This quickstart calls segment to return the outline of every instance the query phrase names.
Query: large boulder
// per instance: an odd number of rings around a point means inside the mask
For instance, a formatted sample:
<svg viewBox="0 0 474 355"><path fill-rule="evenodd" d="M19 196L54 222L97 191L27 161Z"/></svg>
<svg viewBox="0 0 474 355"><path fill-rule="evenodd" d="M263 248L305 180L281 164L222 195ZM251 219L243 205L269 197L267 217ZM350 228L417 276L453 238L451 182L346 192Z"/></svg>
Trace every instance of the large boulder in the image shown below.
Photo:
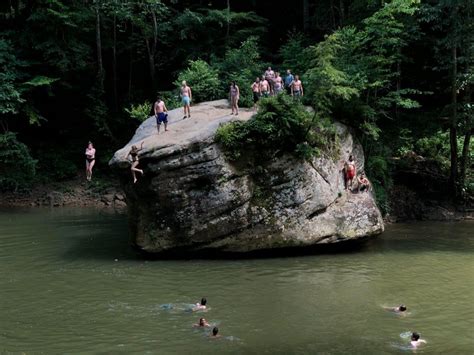
<svg viewBox="0 0 474 355"><path fill-rule="evenodd" d="M157 135L155 117L150 117L137 130L131 141L124 147L116 152L109 164L118 171L126 196L133 242L144 251L151 252L177 251L188 252L215 250L230 252L244 252L287 247L299 247L340 242L378 235L384 230L383 221L371 193L345 193L341 162L353 153L360 171L364 167L364 156L361 146L354 140L346 126L336 124L340 145L337 161L329 157L316 158L309 162L286 155L259 166L259 173L230 162L214 139L215 133L220 124L234 120L247 120L253 115L253 111L242 111L238 117L230 115L226 99L196 105L192 109L192 118L183 120L181 109L169 111L170 131ZM140 154L140 165L146 173L134 185L130 171L130 161L126 157L132 145L139 145L144 141L144 147Z"/></svg>

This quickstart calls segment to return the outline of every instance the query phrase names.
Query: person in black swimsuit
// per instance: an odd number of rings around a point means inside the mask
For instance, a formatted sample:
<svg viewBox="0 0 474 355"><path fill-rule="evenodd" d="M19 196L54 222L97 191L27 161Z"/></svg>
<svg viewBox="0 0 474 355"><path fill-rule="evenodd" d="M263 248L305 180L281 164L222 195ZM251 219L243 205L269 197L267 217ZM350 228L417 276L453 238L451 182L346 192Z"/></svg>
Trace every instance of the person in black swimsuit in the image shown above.
<svg viewBox="0 0 474 355"><path fill-rule="evenodd" d="M128 156L131 156L132 160L131 170L133 178L135 184L137 181L136 172L142 173L142 177L144 173L142 169L138 169L137 167L139 163L138 152L142 150L143 148L143 143L142 141L141 146L139 150L135 145L132 146L127 158L128 160Z"/></svg>

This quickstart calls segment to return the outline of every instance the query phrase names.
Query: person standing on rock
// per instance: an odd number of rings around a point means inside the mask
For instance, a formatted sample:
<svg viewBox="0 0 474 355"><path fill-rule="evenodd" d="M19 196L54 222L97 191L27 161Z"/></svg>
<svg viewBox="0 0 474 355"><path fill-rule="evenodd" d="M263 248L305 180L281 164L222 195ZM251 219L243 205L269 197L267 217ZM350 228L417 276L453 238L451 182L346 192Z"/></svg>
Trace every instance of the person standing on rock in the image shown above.
<svg viewBox="0 0 474 355"><path fill-rule="evenodd" d="M233 81L230 86L229 94L232 110L231 116L235 111L235 115L238 115L239 111L238 104L240 94L239 87L237 86L235 81Z"/></svg>
<svg viewBox="0 0 474 355"><path fill-rule="evenodd" d="M182 102L184 110L184 114L183 119L192 117L190 115L190 106L192 99L192 93L191 88L187 85L186 81L182 81L181 92L180 94L182 99Z"/></svg>
<svg viewBox="0 0 474 355"><path fill-rule="evenodd" d="M262 80L260 82L260 95L263 97L267 97L269 96L269 92L270 88L268 81L266 80L264 76L262 76Z"/></svg>
<svg viewBox="0 0 474 355"><path fill-rule="evenodd" d="M303 87L301 80L300 80L298 75L295 75L295 78L291 86L291 95L294 97L298 98L304 96Z"/></svg>
<svg viewBox="0 0 474 355"><path fill-rule="evenodd" d="M277 72L275 73L274 86L274 95L278 95L283 89L283 80L281 77L279 72Z"/></svg>
<svg viewBox="0 0 474 355"><path fill-rule="evenodd" d="M86 177L87 181L91 181L92 175L92 170L95 164L95 156L96 150L93 146L92 142L89 141L87 147L85 151L86 159Z"/></svg>
<svg viewBox="0 0 474 355"><path fill-rule="evenodd" d="M273 95L273 91L274 83L275 73L270 66L269 66L265 73L264 73L266 81L268 82L270 89L270 94Z"/></svg>
<svg viewBox="0 0 474 355"><path fill-rule="evenodd" d="M154 109L157 125L157 130L159 135L161 124L161 123L165 123L164 124L165 131L168 131L167 127L168 121L168 116L167 111L168 111L165 104L163 100L158 96L156 101L154 105Z"/></svg>
<svg viewBox="0 0 474 355"><path fill-rule="evenodd" d="M142 169L138 169L139 160L138 156L138 152L142 150L144 142L142 142L140 147L139 149L134 145L132 146L130 151L127 157L128 160L128 156L131 156L132 160L131 170L134 182L135 184L137 181L136 172L139 172L143 176L144 173Z"/></svg>
<svg viewBox="0 0 474 355"><path fill-rule="evenodd" d="M346 161L345 166L345 188L351 190L352 190L352 186L354 178L356 175L356 165L352 155L350 155L348 161Z"/></svg>
<svg viewBox="0 0 474 355"><path fill-rule="evenodd" d="M259 100L260 96L260 79L258 76L251 86L252 91L253 95L254 109L256 109L258 100Z"/></svg>
<svg viewBox="0 0 474 355"><path fill-rule="evenodd" d="M294 77L291 73L290 69L288 69L287 72L287 74L284 80L285 87L288 95L291 95L291 91L293 80L294 82Z"/></svg>

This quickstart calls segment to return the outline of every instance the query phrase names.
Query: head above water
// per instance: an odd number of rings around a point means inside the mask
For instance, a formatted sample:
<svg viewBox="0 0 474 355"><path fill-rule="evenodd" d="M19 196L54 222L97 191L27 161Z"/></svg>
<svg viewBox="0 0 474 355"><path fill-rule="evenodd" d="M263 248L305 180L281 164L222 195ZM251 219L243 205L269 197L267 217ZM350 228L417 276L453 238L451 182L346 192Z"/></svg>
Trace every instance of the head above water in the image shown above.
<svg viewBox="0 0 474 355"><path fill-rule="evenodd" d="M413 332L411 336L411 340L414 341L418 341L420 337L420 334L416 332Z"/></svg>
<svg viewBox="0 0 474 355"><path fill-rule="evenodd" d="M216 336L218 334L219 330L217 327L214 327L212 330L213 337L214 336Z"/></svg>
<svg viewBox="0 0 474 355"><path fill-rule="evenodd" d="M206 320L204 319L206 318L200 318L199 321L199 325L202 326L204 325Z"/></svg>
<svg viewBox="0 0 474 355"><path fill-rule="evenodd" d="M200 303L202 306L206 305L207 301L207 299L206 298L202 298Z"/></svg>
<svg viewBox="0 0 474 355"><path fill-rule="evenodd" d="M405 305L401 304L398 308L398 310L402 312L407 310L407 307ZM360 175L363 177L364 177L364 174Z"/></svg>

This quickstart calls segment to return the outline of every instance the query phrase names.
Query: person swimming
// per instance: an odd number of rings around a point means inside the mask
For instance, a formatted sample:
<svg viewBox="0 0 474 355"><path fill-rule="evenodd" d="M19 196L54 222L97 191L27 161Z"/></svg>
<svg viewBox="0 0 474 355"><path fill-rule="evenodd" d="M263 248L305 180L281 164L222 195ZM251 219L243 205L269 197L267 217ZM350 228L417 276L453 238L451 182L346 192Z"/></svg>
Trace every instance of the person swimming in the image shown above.
<svg viewBox="0 0 474 355"><path fill-rule="evenodd" d="M416 349L416 348L422 344L426 344L426 342L425 340L420 338L420 334L416 332L413 332L411 336L411 341L410 343L412 347Z"/></svg>
<svg viewBox="0 0 474 355"><path fill-rule="evenodd" d="M206 304L207 304L207 300L206 298L202 298L200 303L196 303L193 307L192 309L193 313L195 311L205 310L207 309Z"/></svg>
<svg viewBox="0 0 474 355"><path fill-rule="evenodd" d="M205 318L200 318L198 323L194 324L193 327L209 327L211 326L207 321Z"/></svg>
<svg viewBox="0 0 474 355"><path fill-rule="evenodd" d="M212 333L208 335L210 336L208 337L214 338L218 338L222 336L219 334L217 333L219 333L219 329L216 327L215 326L212 330Z"/></svg>
<svg viewBox="0 0 474 355"><path fill-rule="evenodd" d="M397 313L403 313L407 311L407 307L403 304L400 305L395 307L384 307L385 310Z"/></svg>

